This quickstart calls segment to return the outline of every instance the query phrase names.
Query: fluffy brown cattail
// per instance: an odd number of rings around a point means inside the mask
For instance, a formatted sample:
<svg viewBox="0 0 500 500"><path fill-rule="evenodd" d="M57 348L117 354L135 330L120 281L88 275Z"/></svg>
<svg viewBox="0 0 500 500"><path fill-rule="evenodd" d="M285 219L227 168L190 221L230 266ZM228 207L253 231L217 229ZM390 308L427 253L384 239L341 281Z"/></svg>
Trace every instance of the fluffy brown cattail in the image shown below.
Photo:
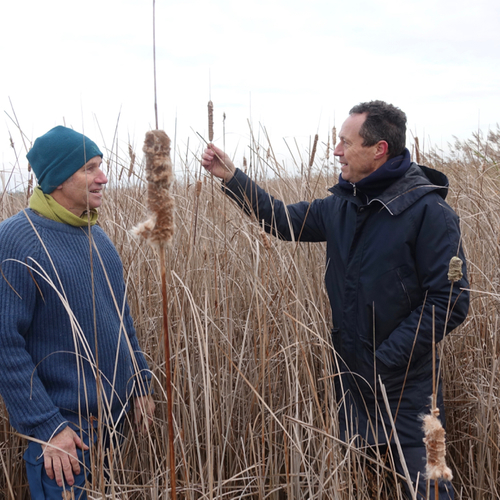
<svg viewBox="0 0 500 500"><path fill-rule="evenodd" d="M332 147L335 148L337 139L337 135L336 128L335 125L332 130Z"/></svg>
<svg viewBox="0 0 500 500"><path fill-rule="evenodd" d="M462 278L463 274L462 273L462 263L461 259L455 256L450 260L449 267L448 276L448 280L454 282L454 281L458 281Z"/></svg>
<svg viewBox="0 0 500 500"><path fill-rule="evenodd" d="M432 480L444 479L450 481L453 477L451 469L445 463L446 450L445 431L438 417L440 412L438 408L433 408L431 413L423 417L423 428L425 436L423 440L425 444L427 453L426 474L427 479Z"/></svg>
<svg viewBox="0 0 500 500"><path fill-rule="evenodd" d="M174 201L170 194L169 189L173 179L172 166L170 155L170 139L163 130L147 131L143 149L146 157L146 176L148 183L148 200L149 218L132 229L133 233L143 237L152 245L158 245L163 242L169 242L175 230L174 219Z"/></svg>
<svg viewBox="0 0 500 500"><path fill-rule="evenodd" d="M213 102L210 100L208 103L208 116L209 136L209 142L213 141L214 132L213 127Z"/></svg>

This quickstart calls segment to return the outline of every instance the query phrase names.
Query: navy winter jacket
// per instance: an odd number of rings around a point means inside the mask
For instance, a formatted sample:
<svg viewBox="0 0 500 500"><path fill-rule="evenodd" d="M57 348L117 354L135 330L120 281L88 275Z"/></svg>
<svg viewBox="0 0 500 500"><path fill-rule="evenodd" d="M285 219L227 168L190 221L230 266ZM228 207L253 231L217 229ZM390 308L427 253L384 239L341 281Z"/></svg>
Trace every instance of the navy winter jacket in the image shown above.
<svg viewBox="0 0 500 500"><path fill-rule="evenodd" d="M458 217L445 201L448 185L447 177L438 171L410 162L407 150L404 159L407 163L404 175L398 178L387 174L384 178L376 171L353 188L347 189L340 183L330 189L332 195L312 202L301 202L287 206L264 191L239 170L222 188L248 212L253 211L259 221L265 221L267 231L285 240L327 243L325 281L332 310L332 339L335 357L337 398L343 439L349 439L357 434L371 444L387 442L382 423L386 428L387 435L391 435L391 427L378 380L380 376L385 387L399 439L403 446L422 446L421 414L429 410L432 391L432 332L434 323L436 342L443 338L444 330L448 333L464 321L468 311L469 299L465 260L462 250ZM463 260L463 279L452 284L448 279L449 262L454 255ZM438 402L444 420L441 385L439 383Z"/></svg>

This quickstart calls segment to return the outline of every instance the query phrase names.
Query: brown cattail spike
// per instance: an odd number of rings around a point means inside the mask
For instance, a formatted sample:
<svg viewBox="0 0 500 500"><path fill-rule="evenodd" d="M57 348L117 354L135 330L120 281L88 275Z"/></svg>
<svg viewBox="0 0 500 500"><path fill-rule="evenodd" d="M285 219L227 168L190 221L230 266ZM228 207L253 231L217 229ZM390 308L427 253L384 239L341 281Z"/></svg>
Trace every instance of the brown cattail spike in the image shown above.
<svg viewBox="0 0 500 500"><path fill-rule="evenodd" d="M314 140L312 151L310 158L309 164L309 168L311 168L314 162L314 160L316 152L318 140L318 134L316 134Z"/></svg>
<svg viewBox="0 0 500 500"><path fill-rule="evenodd" d="M463 274L462 273L462 264L463 264L460 258L455 256L450 260L449 267L448 276L448 280L453 282L458 281L462 278Z"/></svg>
<svg viewBox="0 0 500 500"><path fill-rule="evenodd" d="M265 231L261 229L260 232L260 234L263 245L268 251L271 250L271 244L267 235Z"/></svg>
<svg viewBox="0 0 500 500"><path fill-rule="evenodd" d="M213 127L213 102L210 100L208 103L208 117L209 137L209 142L213 141L214 132Z"/></svg>
<svg viewBox="0 0 500 500"><path fill-rule="evenodd" d="M152 245L158 245L163 242L169 242L175 230L174 219L174 201L170 194L169 189L173 179L172 166L170 155L170 139L163 130L147 131L143 149L146 157L146 177L148 181L148 205L150 216L147 220L135 227L132 232L145 238Z"/></svg>

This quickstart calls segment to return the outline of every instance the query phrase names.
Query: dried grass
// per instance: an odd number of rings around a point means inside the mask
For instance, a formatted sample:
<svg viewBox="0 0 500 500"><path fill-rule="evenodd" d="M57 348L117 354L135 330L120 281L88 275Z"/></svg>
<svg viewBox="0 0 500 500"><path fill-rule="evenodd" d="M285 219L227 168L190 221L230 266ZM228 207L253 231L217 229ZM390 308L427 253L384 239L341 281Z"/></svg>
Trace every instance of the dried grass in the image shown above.
<svg viewBox="0 0 500 500"><path fill-rule="evenodd" d="M388 488L385 463L339 441L331 365L332 359L328 335L331 314L323 283L325 245L298 245L262 238L259 222L251 220L223 198L222 192L197 188L200 150L181 158L184 181L172 183L171 194L176 201L175 230L167 260L174 394L173 401L178 497L189 499L253 498L258 499L333 499L337 500L402 498L401 488ZM499 133L456 144L451 158L443 160L441 152L427 152L422 162L444 171L451 179L450 203L460 215L472 291L471 313L465 323L445 340L442 366L447 417L448 464L453 472L457 499L487 499L500 497L500 388L499 361L500 256ZM169 473L164 349L161 340L161 286L155 251L131 238L128 230L146 217L146 184L112 184L127 161L113 157L110 163L110 184L99 220L122 256L129 298L140 341L148 357L155 379L157 413L148 437L129 432L123 447L116 452L110 498L168 499ZM304 180L290 177L269 151L270 144L252 143L246 154L246 171L274 194L292 203L304 195ZM0 409L1 452L0 496L11 499L10 486L16 498L28 498L22 460L23 443L11 430L4 410ZM314 197L326 196L326 188L339 174L318 145L307 188ZM26 202L26 194L4 194L0 215L5 219ZM100 498L102 489L98 475L89 487L90 498ZM196 245L192 236L195 210L198 214ZM141 177L145 174L136 160L134 174ZM302 162L298 151L295 169L299 172ZM276 179L265 178L271 168Z"/></svg>

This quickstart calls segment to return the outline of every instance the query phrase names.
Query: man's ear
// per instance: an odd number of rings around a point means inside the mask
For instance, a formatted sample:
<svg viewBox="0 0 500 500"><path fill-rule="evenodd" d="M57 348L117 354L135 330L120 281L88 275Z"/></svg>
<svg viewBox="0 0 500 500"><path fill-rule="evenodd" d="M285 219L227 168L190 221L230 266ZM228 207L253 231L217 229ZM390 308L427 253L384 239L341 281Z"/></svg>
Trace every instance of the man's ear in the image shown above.
<svg viewBox="0 0 500 500"><path fill-rule="evenodd" d="M388 154L388 143L384 140L380 140L376 145L375 155L375 159L381 159L386 155Z"/></svg>

